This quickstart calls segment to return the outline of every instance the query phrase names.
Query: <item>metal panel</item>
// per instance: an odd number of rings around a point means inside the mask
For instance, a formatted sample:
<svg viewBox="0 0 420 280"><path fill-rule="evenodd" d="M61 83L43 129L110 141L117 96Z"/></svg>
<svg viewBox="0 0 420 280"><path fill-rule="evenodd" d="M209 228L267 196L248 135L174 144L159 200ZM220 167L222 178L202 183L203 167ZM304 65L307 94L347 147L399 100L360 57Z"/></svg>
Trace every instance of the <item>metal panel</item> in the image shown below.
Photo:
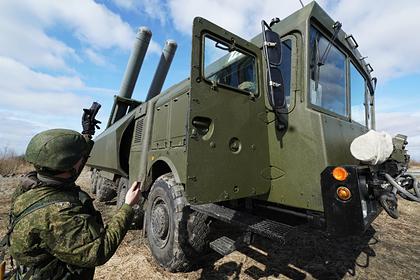
<svg viewBox="0 0 420 280"><path fill-rule="evenodd" d="M267 193L271 182L264 179L262 175L263 171L269 167L268 140L265 118L261 120L258 116L265 115L265 110L263 94L263 76L261 52L255 45L201 18L194 19L193 34L190 103L190 111L188 120L188 153L186 194L191 203L213 202L234 199ZM205 33L222 41L234 42L236 48L255 56L257 63L258 90L259 96L255 98L230 88L221 86L216 89L212 84L204 81L201 72L203 44L201 40ZM197 134L193 125L193 119L198 117L205 121L210 120L209 132L204 135ZM240 146L238 150L234 149L235 145Z"/></svg>
<svg viewBox="0 0 420 280"><path fill-rule="evenodd" d="M125 131L134 120L135 111L132 111L115 123L108 128L94 139L95 143L87 163L88 166L121 175L122 176L127 176L126 172L123 169L120 164L120 149L121 141Z"/></svg>
<svg viewBox="0 0 420 280"><path fill-rule="evenodd" d="M170 122L170 146L175 147L184 146L186 138L187 115L188 101L189 103L188 96L188 92L182 95L171 100L170 105L171 103Z"/></svg>
<svg viewBox="0 0 420 280"><path fill-rule="evenodd" d="M155 110L153 122L153 129L152 136L151 149L160 149L165 148L167 147L168 137L168 125L169 109L169 105L168 103L161 106L155 108Z"/></svg>

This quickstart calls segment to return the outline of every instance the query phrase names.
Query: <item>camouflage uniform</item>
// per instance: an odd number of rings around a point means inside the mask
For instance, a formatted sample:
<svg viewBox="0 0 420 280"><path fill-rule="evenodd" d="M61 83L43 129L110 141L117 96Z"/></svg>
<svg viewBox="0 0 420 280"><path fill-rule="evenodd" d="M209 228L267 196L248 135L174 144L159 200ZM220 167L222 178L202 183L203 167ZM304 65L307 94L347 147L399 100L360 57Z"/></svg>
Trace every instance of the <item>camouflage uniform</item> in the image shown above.
<svg viewBox="0 0 420 280"><path fill-rule="evenodd" d="M51 180L42 181L38 179L36 172L30 172L23 180L13 197L12 214L17 216L29 206L42 200L44 207L34 211L24 217L16 224L10 237L10 252L19 265L29 269L33 267L33 273L30 279L93 279L94 267L103 264L113 255L126 233L133 214L133 208L126 204L114 215L111 221L104 227L100 213L94 209L91 197L73 183L67 184Z"/></svg>
<svg viewBox="0 0 420 280"><path fill-rule="evenodd" d="M39 133L32 138L27 148L25 156L26 160L34 165L38 172L32 172L25 176L13 196L11 212L11 222L8 235L9 251L18 264L18 273L14 274L15 279L81 279L93 279L95 266L102 265L113 255L126 233L134 212L131 206L126 204L121 207L105 228L100 214L94 209L91 198L74 183L87 158L93 144L88 135L82 135L76 131L61 129L54 129ZM62 179L58 174L72 174L66 175L66 179Z"/></svg>

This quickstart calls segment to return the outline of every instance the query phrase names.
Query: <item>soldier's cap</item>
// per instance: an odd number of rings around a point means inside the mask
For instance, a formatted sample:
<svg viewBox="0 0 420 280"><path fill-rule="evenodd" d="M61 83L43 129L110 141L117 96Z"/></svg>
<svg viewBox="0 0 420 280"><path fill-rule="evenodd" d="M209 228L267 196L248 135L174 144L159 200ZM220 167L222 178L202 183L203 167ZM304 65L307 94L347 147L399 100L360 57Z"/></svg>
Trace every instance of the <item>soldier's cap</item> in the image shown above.
<svg viewBox="0 0 420 280"><path fill-rule="evenodd" d="M36 134L30 141L27 147L25 155L25 159L36 166L54 170L64 171L71 170L76 163L90 151L90 146L85 138L77 131L65 129L50 129Z"/></svg>

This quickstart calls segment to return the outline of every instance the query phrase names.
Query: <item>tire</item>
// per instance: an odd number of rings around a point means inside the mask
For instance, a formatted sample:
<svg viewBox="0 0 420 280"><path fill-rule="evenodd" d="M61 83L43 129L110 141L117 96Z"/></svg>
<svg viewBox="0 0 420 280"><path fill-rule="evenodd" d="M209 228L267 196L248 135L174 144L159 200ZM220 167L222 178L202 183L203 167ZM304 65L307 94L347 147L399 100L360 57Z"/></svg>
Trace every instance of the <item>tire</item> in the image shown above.
<svg viewBox="0 0 420 280"><path fill-rule="evenodd" d="M91 192L92 194L96 194L98 178L98 172L96 170L92 170L91 179Z"/></svg>
<svg viewBox="0 0 420 280"><path fill-rule="evenodd" d="M205 252L208 245L208 237L210 230L207 216L193 211L188 207L184 192L183 186L175 183L172 173L167 173L156 180L153 185L149 195L146 210L146 230L149 246L154 257L161 266L170 272L187 271L196 260Z"/></svg>
<svg viewBox="0 0 420 280"><path fill-rule="evenodd" d="M129 180L126 178L121 177L117 188L117 209L121 208L124 205L125 201L125 197L129 187L128 184L129 184Z"/></svg>
<svg viewBox="0 0 420 280"><path fill-rule="evenodd" d="M104 178L99 175L98 174L99 178L97 182L96 195L97 200L101 202L104 202L112 200L116 195L116 186L114 182L108 179Z"/></svg>
<svg viewBox="0 0 420 280"><path fill-rule="evenodd" d="M137 205L133 207L134 211L134 215L132 224L131 229L141 229L143 225L144 213L143 209L144 203L144 199L142 196L138 204L139 205ZM124 204L125 202L125 197L130 186L129 185L129 180L126 178L121 177L118 184L117 191L117 209L121 208Z"/></svg>

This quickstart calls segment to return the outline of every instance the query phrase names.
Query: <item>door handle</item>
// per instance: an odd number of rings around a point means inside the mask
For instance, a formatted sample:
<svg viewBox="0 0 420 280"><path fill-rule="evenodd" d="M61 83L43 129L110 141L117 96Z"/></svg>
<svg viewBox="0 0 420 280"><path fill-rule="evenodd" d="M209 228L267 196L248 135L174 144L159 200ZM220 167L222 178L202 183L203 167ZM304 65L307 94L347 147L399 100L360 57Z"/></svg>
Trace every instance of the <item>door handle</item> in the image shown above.
<svg viewBox="0 0 420 280"><path fill-rule="evenodd" d="M192 123L193 126L198 134L203 135L205 135L209 130L212 121L211 119L206 117L197 116L193 118Z"/></svg>

